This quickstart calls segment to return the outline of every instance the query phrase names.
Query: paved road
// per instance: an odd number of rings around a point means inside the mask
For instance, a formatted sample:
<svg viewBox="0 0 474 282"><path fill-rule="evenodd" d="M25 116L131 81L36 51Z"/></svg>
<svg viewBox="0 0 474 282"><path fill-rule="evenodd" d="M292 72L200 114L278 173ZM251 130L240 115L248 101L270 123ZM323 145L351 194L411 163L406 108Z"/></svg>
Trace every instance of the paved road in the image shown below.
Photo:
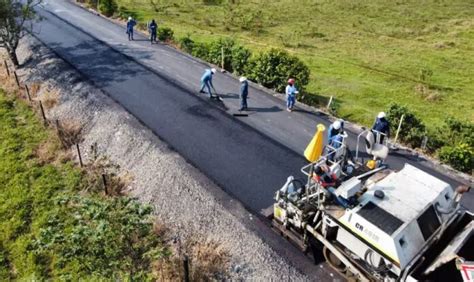
<svg viewBox="0 0 474 282"><path fill-rule="evenodd" d="M172 147L230 194L238 199L250 210L257 213L271 205L274 192L281 186L290 174L298 176L300 167L306 163L302 153L311 138L318 123L329 124L325 115L302 110L287 114L283 101L264 92L258 88L251 88L249 104L252 110L247 118L236 118L231 115L238 109L238 82L230 75L218 73L214 79L216 87L224 99L223 103L211 101L203 95L197 95L199 79L206 65L165 45L150 45L146 38L137 34L135 42L128 41L123 27L88 12L65 0L47 0L37 12L45 19L39 24L40 32L35 36L52 49L152 130ZM402 152L390 156L388 162L392 168L398 169L408 162L454 185L460 182L432 169L425 161ZM356 132L349 132L350 146L355 147ZM472 193L466 202L473 204Z"/></svg>

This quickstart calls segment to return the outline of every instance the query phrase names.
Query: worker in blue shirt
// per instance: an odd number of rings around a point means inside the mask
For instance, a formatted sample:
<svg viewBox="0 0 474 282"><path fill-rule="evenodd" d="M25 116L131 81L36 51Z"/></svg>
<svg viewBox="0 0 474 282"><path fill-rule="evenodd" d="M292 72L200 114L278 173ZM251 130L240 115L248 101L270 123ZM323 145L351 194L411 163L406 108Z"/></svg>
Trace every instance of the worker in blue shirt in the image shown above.
<svg viewBox="0 0 474 282"><path fill-rule="evenodd" d="M205 86L207 88L209 96L209 98L212 98L213 96L211 90L211 86L214 90L214 87L212 81L213 76L216 72L216 69L214 68L210 69L206 69L206 70L201 78L201 86L200 93L205 93L204 90Z"/></svg>
<svg viewBox="0 0 474 282"><path fill-rule="evenodd" d="M241 82L240 91L240 107L239 111L242 111L247 110L248 106L247 108L248 87L248 83L247 78L243 77L240 77L239 81Z"/></svg>
<svg viewBox="0 0 474 282"><path fill-rule="evenodd" d="M386 115L384 112L380 112L377 117L375 122L372 128L372 132L373 132L376 138L375 138L377 143L377 141L381 144L383 144L384 138L387 137L387 139L390 135L390 124L388 120L386 119ZM379 134L382 133L384 134Z"/></svg>
<svg viewBox="0 0 474 282"><path fill-rule="evenodd" d="M133 38L134 26L136 25L136 21L131 17L129 17L126 26L126 33L128 34L128 38L129 40L133 40Z"/></svg>
<svg viewBox="0 0 474 282"><path fill-rule="evenodd" d="M299 93L294 85L295 83L295 79L291 78L288 80L288 84L286 87L285 91L287 102L287 111L291 112L293 109L294 105L296 101L296 95Z"/></svg>
<svg viewBox="0 0 474 282"><path fill-rule="evenodd" d="M151 44L152 44L157 41L157 32L158 26L154 19L153 19L149 25L149 29L150 37Z"/></svg>
<svg viewBox="0 0 474 282"><path fill-rule="evenodd" d="M327 144L332 146L333 141L334 137L343 132L343 128L342 124L343 124L340 120L336 120L329 126L328 131L328 135Z"/></svg>

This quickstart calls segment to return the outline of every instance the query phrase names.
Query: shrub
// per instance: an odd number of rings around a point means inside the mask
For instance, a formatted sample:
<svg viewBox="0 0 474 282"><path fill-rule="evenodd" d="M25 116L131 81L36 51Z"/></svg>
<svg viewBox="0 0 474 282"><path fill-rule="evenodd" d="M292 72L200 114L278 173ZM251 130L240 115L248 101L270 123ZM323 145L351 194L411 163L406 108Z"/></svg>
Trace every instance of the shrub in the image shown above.
<svg viewBox="0 0 474 282"><path fill-rule="evenodd" d="M243 74L248 63L251 53L248 49L242 46L237 44L233 39L226 38L222 38L213 42L207 46L207 53L205 56L202 54L197 57L204 58L205 57L207 61L213 64L217 65L222 66L222 51L224 51L224 69L230 72L233 72L239 74ZM204 53L205 49L201 49L202 53Z"/></svg>
<svg viewBox="0 0 474 282"><path fill-rule="evenodd" d="M474 151L472 147L465 143L461 143L454 146L445 146L441 148L438 152L438 156L441 161L450 165L454 168L464 172L472 174L474 165Z"/></svg>
<svg viewBox="0 0 474 282"><path fill-rule="evenodd" d="M427 136L428 136L428 140L426 148L427 152L432 153L436 152L437 150L446 145L450 141L445 139L441 131L438 127L438 129L428 131Z"/></svg>
<svg viewBox="0 0 474 282"><path fill-rule="evenodd" d="M414 148L419 147L421 144L424 136L426 136L426 128L423 122L414 115L407 107L396 104L392 104L389 109L387 113L387 117L390 122L390 126L391 132L395 133L398 127L400 120L401 116L404 115L404 119L402 125L399 136L399 139L404 143Z"/></svg>
<svg viewBox="0 0 474 282"><path fill-rule="evenodd" d="M221 66L222 64L222 49L224 49L224 69L228 70L228 71L232 72L232 49L235 45L235 41L231 39L227 38L222 38L212 42L209 46L208 59L210 63Z"/></svg>
<svg viewBox="0 0 474 282"><path fill-rule="evenodd" d="M193 50L195 44L193 40L191 39L189 35L185 35L187 36L181 38L178 40L179 46L182 50L186 52L191 54Z"/></svg>
<svg viewBox="0 0 474 282"><path fill-rule="evenodd" d="M232 71L237 74L244 74L250 58L251 54L250 50L247 49L239 45L235 45L232 49L232 64L231 62Z"/></svg>
<svg viewBox="0 0 474 282"><path fill-rule="evenodd" d="M471 148L474 147L474 124L468 121L461 121L450 117L445 120L443 126L439 127L435 130L429 132L428 136L429 136L427 148L429 152L434 152L442 147L447 145L452 146L460 143L464 143L470 146Z"/></svg>
<svg viewBox="0 0 474 282"><path fill-rule="evenodd" d="M174 38L174 33L172 29L167 27L159 27L158 30L157 35L159 40L164 42L168 42L173 40Z"/></svg>
<svg viewBox="0 0 474 282"><path fill-rule="evenodd" d="M453 143L465 143L473 148L474 145L474 123L467 121L462 121L452 118L447 118L445 121L449 134L448 138Z"/></svg>
<svg viewBox="0 0 474 282"><path fill-rule="evenodd" d="M209 52L209 46L205 43L195 42L192 51L192 55L196 57L200 58L206 61L208 60Z"/></svg>
<svg viewBox="0 0 474 282"><path fill-rule="evenodd" d="M248 77L252 80L257 82L266 87L271 88L279 92L283 92L285 88L288 79L291 77L296 79L296 83L299 90L303 90L309 81L310 71L308 67L298 58L289 54L283 50L272 49L271 50L260 54L251 60L251 62L247 68Z"/></svg>
<svg viewBox="0 0 474 282"><path fill-rule="evenodd" d="M111 16L118 10L118 6L115 0L101 0L99 3L99 11L106 16L110 17Z"/></svg>

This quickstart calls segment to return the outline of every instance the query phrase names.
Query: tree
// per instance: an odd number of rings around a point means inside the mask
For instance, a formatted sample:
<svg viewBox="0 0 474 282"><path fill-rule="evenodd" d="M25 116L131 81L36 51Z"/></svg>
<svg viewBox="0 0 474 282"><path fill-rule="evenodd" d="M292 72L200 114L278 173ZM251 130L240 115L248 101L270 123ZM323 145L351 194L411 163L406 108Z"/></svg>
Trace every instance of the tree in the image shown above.
<svg viewBox="0 0 474 282"><path fill-rule="evenodd" d="M32 24L32 20L36 19L36 14L34 8L36 6L42 2L42 0L0 0L0 47L6 49L13 64L17 67L19 66L18 57L17 59L16 50L20 40L27 32L26 23Z"/></svg>

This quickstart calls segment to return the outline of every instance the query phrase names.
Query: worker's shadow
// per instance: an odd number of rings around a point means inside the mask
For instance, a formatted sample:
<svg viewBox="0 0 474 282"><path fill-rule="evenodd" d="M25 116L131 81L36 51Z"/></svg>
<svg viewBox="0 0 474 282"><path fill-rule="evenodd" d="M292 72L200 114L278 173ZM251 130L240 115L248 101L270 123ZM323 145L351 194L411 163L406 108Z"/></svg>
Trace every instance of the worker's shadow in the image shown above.
<svg viewBox="0 0 474 282"><path fill-rule="evenodd" d="M226 93L224 94L219 94L220 97L224 99L239 99L239 95L234 93Z"/></svg>
<svg viewBox="0 0 474 282"><path fill-rule="evenodd" d="M280 112L283 111L280 107L276 106L272 106L274 107L266 108L252 107L248 107L248 109L246 110L250 111L264 113L276 112Z"/></svg>

